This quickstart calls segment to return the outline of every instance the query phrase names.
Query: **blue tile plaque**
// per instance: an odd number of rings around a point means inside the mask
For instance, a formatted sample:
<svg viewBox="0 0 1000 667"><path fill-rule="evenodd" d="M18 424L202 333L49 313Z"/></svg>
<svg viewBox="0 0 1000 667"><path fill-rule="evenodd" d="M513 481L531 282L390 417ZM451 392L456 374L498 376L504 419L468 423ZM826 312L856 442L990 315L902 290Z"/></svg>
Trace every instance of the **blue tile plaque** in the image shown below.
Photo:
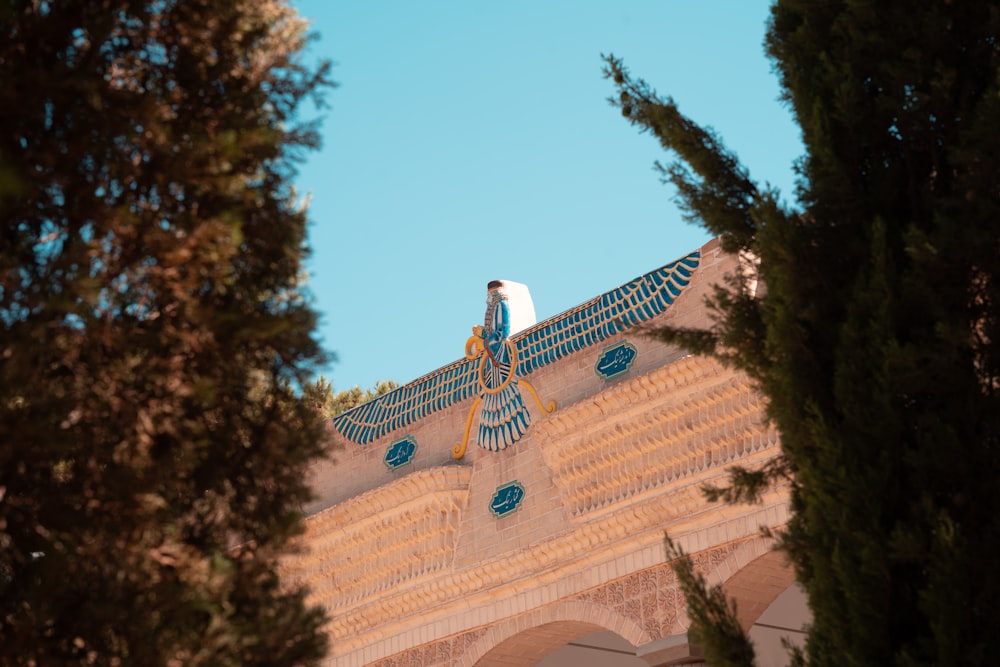
<svg viewBox="0 0 1000 667"><path fill-rule="evenodd" d="M637 349L630 343L623 340L616 344L604 348L598 359L595 369L596 374L606 380L610 380L627 372L632 365L637 355Z"/></svg>
<svg viewBox="0 0 1000 667"><path fill-rule="evenodd" d="M410 463L417 449L417 444L413 436L408 435L396 440L389 445L384 456L384 463L391 471Z"/></svg>
<svg viewBox="0 0 1000 667"><path fill-rule="evenodd" d="M508 515L518 509L525 495L525 490L523 486L520 482L515 480L497 488L492 498L490 505L490 510L498 519Z"/></svg>

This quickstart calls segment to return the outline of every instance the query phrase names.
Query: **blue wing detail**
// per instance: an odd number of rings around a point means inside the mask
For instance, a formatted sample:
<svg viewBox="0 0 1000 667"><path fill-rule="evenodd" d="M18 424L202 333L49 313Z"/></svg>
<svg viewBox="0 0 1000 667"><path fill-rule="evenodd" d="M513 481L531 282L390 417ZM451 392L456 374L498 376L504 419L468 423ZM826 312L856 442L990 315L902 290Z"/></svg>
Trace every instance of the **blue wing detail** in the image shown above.
<svg viewBox="0 0 1000 667"><path fill-rule="evenodd" d="M510 339L516 347L518 359L516 374L522 377L574 352L587 348L665 311L688 284L700 261L700 252L695 252L662 268L649 273L560 315L544 321ZM480 359L460 360L342 414L331 420L334 429L347 439L362 446L438 411L480 394L481 389L478 370Z"/></svg>
<svg viewBox="0 0 1000 667"><path fill-rule="evenodd" d="M523 377L561 358L607 339L665 311L688 284L700 261L700 252L695 252L662 268L644 275L618 288L593 299L561 315L539 324L514 339L518 355L517 375Z"/></svg>
<svg viewBox="0 0 1000 667"><path fill-rule="evenodd" d="M365 403L332 419L334 429L349 440L362 445L372 442L399 428L404 427L424 417L478 394L479 389L478 372L479 359L467 360L463 359Z"/></svg>

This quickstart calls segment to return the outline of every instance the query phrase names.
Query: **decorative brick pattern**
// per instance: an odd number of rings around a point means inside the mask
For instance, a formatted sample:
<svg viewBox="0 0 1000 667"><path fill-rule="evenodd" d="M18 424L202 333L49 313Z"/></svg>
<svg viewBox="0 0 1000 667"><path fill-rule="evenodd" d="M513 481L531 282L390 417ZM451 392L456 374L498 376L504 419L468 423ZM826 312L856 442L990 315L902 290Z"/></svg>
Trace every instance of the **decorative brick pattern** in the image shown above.
<svg viewBox="0 0 1000 667"><path fill-rule="evenodd" d="M611 581L580 594L575 599L585 600L609 607L642 627L650 641L675 634L687 627L687 621L683 597L679 591L675 575L669 563L664 563ZM698 572L707 573L735 552L738 544L728 544L696 554L692 557Z"/></svg>
<svg viewBox="0 0 1000 667"><path fill-rule="evenodd" d="M464 654L489 631L486 627L473 630L404 651L371 663L371 667L451 667L456 659Z"/></svg>
<svg viewBox="0 0 1000 667"><path fill-rule="evenodd" d="M660 387L659 396L644 397L641 411L635 411L635 392L632 386L603 396L599 424L580 424L580 414L552 418L553 425L544 433L552 444L543 448L543 454L570 511L576 516L634 499L639 495L711 469L718 469L777 444L777 434L772 428L762 427L765 418L763 401L745 377L728 373L719 365L703 358L689 357L656 372L649 380ZM564 437L556 437L556 432L575 422ZM622 414L625 418L607 419L604 414Z"/></svg>
<svg viewBox="0 0 1000 667"><path fill-rule="evenodd" d="M486 627L482 627L408 649L371 663L373 667L407 667L414 666L439 667L480 664L485 655L488 664L512 664L517 658L538 660L551 648L595 629L606 628L619 632L635 643L646 643L683 632L687 625L683 601L671 565L663 563L613 580L572 597L569 601L556 603ZM692 555L697 570L703 574L732 556L742 544L729 544ZM619 623L609 620L617 617L643 630L641 637L630 633ZM601 612L609 609L612 614Z"/></svg>
<svg viewBox="0 0 1000 667"><path fill-rule="evenodd" d="M329 632L337 647L351 652L384 633L402 632L404 618L415 620L435 609L443 616L457 596L490 613L481 617L486 624L549 601L558 587L542 595L529 595L532 579L542 572L564 572L569 597L589 589L571 577L578 570L612 583L580 597L632 621L650 640L683 631L684 617L670 570L665 567L619 581L621 573L637 569L626 564L593 569L597 554L624 553L634 536L649 535L661 555L663 527L680 536L693 529L682 546L694 554L755 533L759 524L781 525L782 517L773 506L728 511L732 518L712 518L697 486L722 474L722 466L732 461L761 462L776 452L776 435L760 425L760 404L753 400L746 381L704 358L689 357L604 391L593 401L569 407L523 443L525 449L484 456L475 466L451 466L418 471L310 518L310 540L322 556L305 569L315 600L333 611ZM539 478L524 485L532 490L526 500L537 500L547 478L553 490L544 504L529 505L499 521L489 514L486 500L503 480L530 474ZM481 533L496 536L457 558L462 536ZM701 568L737 570L740 564L726 565L725 553L708 551ZM451 622L435 635L407 639L399 646L422 644L462 629ZM539 536L531 531L559 514L575 510L575 525L556 521ZM687 423L684 429L664 435L661 416ZM684 469L670 468L681 455L691 462ZM572 447L582 448L586 455L573 462ZM605 495L603 503L592 502L594 490ZM678 476L667 479L663 470L678 470ZM331 664L366 664L353 659ZM729 447L730 457L717 454ZM474 477L483 483L471 489ZM714 410L713 400L726 409ZM655 593L649 590L655 575Z"/></svg>
<svg viewBox="0 0 1000 667"><path fill-rule="evenodd" d="M456 467L427 470L384 487L377 494L369 493L307 519L304 543L308 545L308 553L287 563L285 575L290 581L309 585L311 602L321 604L336 615L337 611L349 608L359 601L400 586L411 580L432 575L447 568L453 560L455 532L467 492L469 470ZM350 624L338 623L330 627L331 635L336 636L348 633Z"/></svg>
<svg viewBox="0 0 1000 667"><path fill-rule="evenodd" d="M477 448L456 464L454 445L472 426L479 380L459 361L353 412L331 428L339 462L315 466L310 479L318 498L310 507L303 552L283 563L285 576L310 588L309 602L329 609L330 667L474 666L527 664L571 638L605 627L654 656L684 640L687 615L662 545L665 530L690 554L711 584L722 583L738 597L749 620L790 582L788 567L768 553L771 542L759 536L760 526L780 527L788 518L786 489L770 490L758 506L708 506L699 487L721 479L729 465L759 466L778 453L777 434L765 424L763 403L744 376L651 339L629 334L636 354L617 356L616 350L629 350L619 332L641 321L696 328L711 324L701 300L738 262L711 243L695 254L516 335L519 375L529 374L539 393L558 402L558 410L536 421L513 445L495 453ZM524 491L508 498L496 492L505 487ZM669 660L688 660L682 649Z"/></svg>

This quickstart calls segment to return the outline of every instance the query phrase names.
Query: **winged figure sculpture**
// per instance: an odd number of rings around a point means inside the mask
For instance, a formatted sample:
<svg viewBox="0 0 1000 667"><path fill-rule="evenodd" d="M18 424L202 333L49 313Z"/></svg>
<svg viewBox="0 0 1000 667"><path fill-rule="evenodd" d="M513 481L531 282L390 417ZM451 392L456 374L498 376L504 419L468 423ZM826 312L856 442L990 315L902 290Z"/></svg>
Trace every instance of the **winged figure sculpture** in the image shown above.
<svg viewBox="0 0 1000 667"><path fill-rule="evenodd" d="M528 392L543 413L553 412L555 404L543 405L535 389L527 380L533 372L569 355L599 343L665 311L688 284L700 261L700 252L695 252L580 305L519 332L511 328L511 311L503 281L494 281L488 289L487 310L484 325L475 327L466 344L465 357L340 415L333 420L333 428L347 439L360 445L365 445L434 413L471 398L473 403L468 414L463 441L453 449L455 458L463 457L477 407L481 406L477 441L480 446L492 450L503 449L519 439L530 425L531 416L524 402L524 391Z"/></svg>

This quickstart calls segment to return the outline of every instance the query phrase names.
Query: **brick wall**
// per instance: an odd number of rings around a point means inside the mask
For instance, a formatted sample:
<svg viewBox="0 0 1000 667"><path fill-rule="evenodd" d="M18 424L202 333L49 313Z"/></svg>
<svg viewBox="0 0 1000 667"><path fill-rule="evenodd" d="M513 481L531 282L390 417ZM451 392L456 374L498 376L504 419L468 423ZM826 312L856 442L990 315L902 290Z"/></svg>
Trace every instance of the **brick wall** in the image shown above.
<svg viewBox="0 0 1000 667"><path fill-rule="evenodd" d="M452 456L473 413L473 398L458 402L363 445L338 436L336 462L317 465L311 473L319 498L310 508L304 553L286 562L287 576L310 585L313 601L327 607L332 648L329 665L418 665L529 664L572 638L600 629L611 629L642 650L685 633L687 621L663 548L665 530L695 557L699 567L715 581L730 582L733 591L748 601L747 615L761 612L792 581L786 564L769 556L769 542L759 534L761 526L780 526L788 519L785 490L775 488L759 506L707 506L699 486L723 478L727 465L761 465L778 452L777 434L764 422L763 401L745 378L706 358L693 357L644 336L633 328L539 368L527 378L543 402L556 401L557 411L546 415L526 396L533 422L523 438L507 449L493 453L470 444L463 459ZM739 265L713 242L702 248L698 267L683 293L652 322L703 328L711 323L702 302L712 286ZM624 340L636 349L635 361L626 373L607 381L594 371L602 350ZM412 460L395 470L384 463L388 446L405 435L418 445ZM497 489L517 482L524 497L511 513L497 516ZM650 665L665 650L648 648Z"/></svg>

